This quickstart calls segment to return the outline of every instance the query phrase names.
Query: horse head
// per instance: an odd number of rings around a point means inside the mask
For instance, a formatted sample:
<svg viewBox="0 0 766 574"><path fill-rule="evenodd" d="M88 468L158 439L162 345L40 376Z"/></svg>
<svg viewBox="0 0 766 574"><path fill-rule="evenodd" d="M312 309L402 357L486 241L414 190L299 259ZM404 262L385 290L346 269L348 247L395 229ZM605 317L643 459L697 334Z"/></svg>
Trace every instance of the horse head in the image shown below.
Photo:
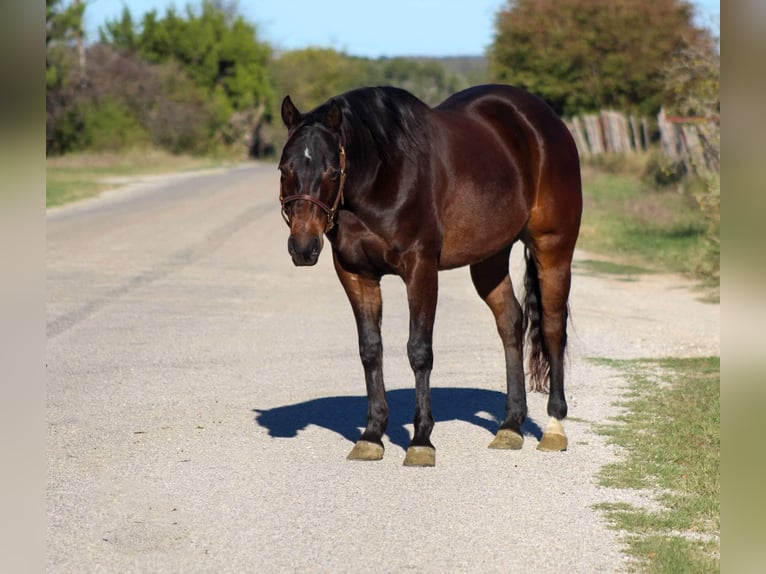
<svg viewBox="0 0 766 574"><path fill-rule="evenodd" d="M336 212L343 199L343 189L345 181L345 152L342 145L340 131L343 114L335 101L322 106L307 114L301 114L287 95L282 103L281 116L288 130L288 139L283 149L279 164L280 178L280 198L283 216L290 229L288 250L296 266L315 265L323 246L323 234L331 230L335 223Z"/></svg>

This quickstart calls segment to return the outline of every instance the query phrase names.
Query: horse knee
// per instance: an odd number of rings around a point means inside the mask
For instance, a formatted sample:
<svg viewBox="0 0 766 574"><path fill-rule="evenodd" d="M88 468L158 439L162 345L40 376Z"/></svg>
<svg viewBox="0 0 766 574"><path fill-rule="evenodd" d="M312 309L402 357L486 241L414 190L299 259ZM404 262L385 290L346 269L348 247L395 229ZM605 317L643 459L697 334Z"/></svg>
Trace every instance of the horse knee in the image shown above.
<svg viewBox="0 0 766 574"><path fill-rule="evenodd" d="M411 366L414 371L418 371L431 370L433 365L433 355L432 346L430 343L423 341L409 341L407 347L409 361Z"/></svg>
<svg viewBox="0 0 766 574"><path fill-rule="evenodd" d="M369 336L359 342L359 353L362 364L366 368L374 368L380 363L382 354L382 342L380 336Z"/></svg>

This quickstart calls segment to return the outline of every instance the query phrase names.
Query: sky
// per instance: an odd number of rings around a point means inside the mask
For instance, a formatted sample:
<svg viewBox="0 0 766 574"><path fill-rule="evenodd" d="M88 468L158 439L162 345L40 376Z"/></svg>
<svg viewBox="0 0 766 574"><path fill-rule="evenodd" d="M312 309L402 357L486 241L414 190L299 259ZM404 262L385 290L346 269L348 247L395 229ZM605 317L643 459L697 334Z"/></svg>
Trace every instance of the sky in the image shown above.
<svg viewBox="0 0 766 574"><path fill-rule="evenodd" d="M238 0L239 13L256 26L259 39L268 42L277 50L290 50L310 47L328 47L352 55L373 58L403 56L456 56L483 55L493 39L494 15L508 0ZM124 6L128 7L135 20L154 8L161 16L170 5L182 12L188 3L198 7L200 0L87 0L86 28L90 42L98 39L98 28L106 21L120 18ZM720 24L720 4L718 0L692 0L698 11L698 25L709 27L718 35Z"/></svg>

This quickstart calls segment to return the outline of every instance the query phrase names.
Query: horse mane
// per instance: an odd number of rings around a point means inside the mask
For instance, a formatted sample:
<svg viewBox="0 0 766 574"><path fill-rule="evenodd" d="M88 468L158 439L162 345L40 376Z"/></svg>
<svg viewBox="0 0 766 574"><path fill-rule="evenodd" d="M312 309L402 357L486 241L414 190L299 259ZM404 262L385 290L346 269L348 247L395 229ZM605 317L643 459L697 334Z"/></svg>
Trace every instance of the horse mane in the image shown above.
<svg viewBox="0 0 766 574"><path fill-rule="evenodd" d="M315 109L310 115L323 119L333 102L340 108L343 118L341 133L344 144L348 152L358 157L369 157L372 149L383 164L390 164L398 157L402 155L414 157L428 150L427 139L427 120L430 109L425 103L405 90L388 86L355 89L334 97Z"/></svg>

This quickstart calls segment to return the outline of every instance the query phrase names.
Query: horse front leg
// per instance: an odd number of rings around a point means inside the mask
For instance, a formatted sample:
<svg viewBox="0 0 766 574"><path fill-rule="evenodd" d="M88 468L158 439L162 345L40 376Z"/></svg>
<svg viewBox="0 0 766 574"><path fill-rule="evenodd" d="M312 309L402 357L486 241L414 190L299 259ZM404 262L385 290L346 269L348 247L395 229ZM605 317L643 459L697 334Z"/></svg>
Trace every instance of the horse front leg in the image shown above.
<svg viewBox="0 0 766 574"><path fill-rule="evenodd" d="M364 276L347 271L335 257L334 259L336 272L352 306L356 322L359 342L359 352L365 375L365 380L368 400L367 425L361 436L347 457L350 460L379 460L383 458L384 450L382 439L388 423L388 409L383 378L381 326L382 308L382 300L380 288L380 278Z"/></svg>
<svg viewBox="0 0 766 574"><path fill-rule="evenodd" d="M414 433L404 461L404 466L435 466L435 448L429 439L434 425L431 406L430 385L430 376L433 364L433 352L432 347L433 329L438 291L437 261L420 258L413 261L406 267L405 278L410 313L409 336L407 347L409 361L415 376L416 390L416 404L414 420Z"/></svg>

